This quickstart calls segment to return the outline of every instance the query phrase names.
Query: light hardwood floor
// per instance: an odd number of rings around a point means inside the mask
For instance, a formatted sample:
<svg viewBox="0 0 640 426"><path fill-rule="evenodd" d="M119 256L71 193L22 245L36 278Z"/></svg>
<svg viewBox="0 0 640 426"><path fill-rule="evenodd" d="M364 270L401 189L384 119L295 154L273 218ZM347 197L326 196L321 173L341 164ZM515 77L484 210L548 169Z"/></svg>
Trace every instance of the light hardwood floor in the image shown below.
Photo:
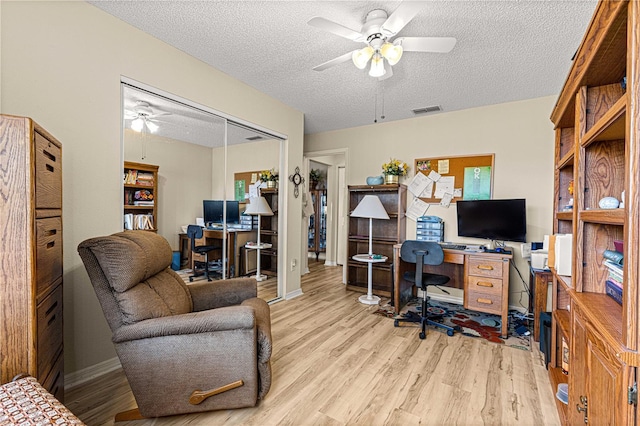
<svg viewBox="0 0 640 426"><path fill-rule="evenodd" d="M451 336L429 329L426 340L419 340L417 328L411 324L394 329L393 320L372 313L376 308L363 305L357 301L358 293L347 291L341 283L342 269L338 267L325 267L322 262L309 261L311 272L302 278L303 296L271 305L274 347L272 359L273 377L271 391L257 407L118 423L122 425L379 425L559 425L554 396L538 351L529 352L459 335ZM67 391L64 404L89 425L112 425L115 413L136 407L123 371L119 370Z"/></svg>

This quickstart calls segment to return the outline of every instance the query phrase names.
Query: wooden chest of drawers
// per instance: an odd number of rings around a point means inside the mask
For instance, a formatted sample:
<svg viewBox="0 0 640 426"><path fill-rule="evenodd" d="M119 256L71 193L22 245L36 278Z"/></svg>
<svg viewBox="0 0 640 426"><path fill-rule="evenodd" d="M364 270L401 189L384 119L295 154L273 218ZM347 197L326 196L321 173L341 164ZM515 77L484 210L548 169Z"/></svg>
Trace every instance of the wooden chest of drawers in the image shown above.
<svg viewBox="0 0 640 426"><path fill-rule="evenodd" d="M465 264L465 276L467 281L465 285L464 300L464 304L465 308L478 311L500 315L505 314L508 307L508 303L502 303L508 301L508 277L509 259L489 258L485 256L470 256Z"/></svg>
<svg viewBox="0 0 640 426"><path fill-rule="evenodd" d="M51 135L29 118L0 115L0 214L0 322L4 325L0 329L1 382L6 383L18 374L25 373L36 377L43 386L60 400L64 397L63 315L62 174L61 144Z"/></svg>

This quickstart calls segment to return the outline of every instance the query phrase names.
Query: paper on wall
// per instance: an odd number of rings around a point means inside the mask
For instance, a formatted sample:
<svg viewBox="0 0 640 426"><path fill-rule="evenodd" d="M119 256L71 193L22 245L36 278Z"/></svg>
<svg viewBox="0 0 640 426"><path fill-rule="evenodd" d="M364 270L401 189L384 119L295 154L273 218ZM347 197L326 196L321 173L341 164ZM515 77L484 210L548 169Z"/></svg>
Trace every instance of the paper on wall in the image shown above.
<svg viewBox="0 0 640 426"><path fill-rule="evenodd" d="M451 193L446 192L443 196L441 201L440 204L441 206L446 207L448 208L453 198L453 194Z"/></svg>
<svg viewBox="0 0 640 426"><path fill-rule="evenodd" d="M428 179L427 178L428 182L427 187L420 193L419 197L422 198L432 198L433 188L433 186L434 182Z"/></svg>
<svg viewBox="0 0 640 426"><path fill-rule="evenodd" d="M438 170L440 174L448 174L449 172L449 160L447 159L443 159L445 160L438 160Z"/></svg>
<svg viewBox="0 0 640 426"><path fill-rule="evenodd" d="M454 190L455 178L454 176L442 176L436 183L435 193L434 194L434 198L440 199L443 198L445 193L453 194Z"/></svg>
<svg viewBox="0 0 640 426"><path fill-rule="evenodd" d="M441 177L441 175L433 170L429 173L428 178L434 182L438 182Z"/></svg>
<svg viewBox="0 0 640 426"><path fill-rule="evenodd" d="M407 188L414 196L420 196L427 187L432 182L427 176L422 173L416 173L414 177L409 184Z"/></svg>
<svg viewBox="0 0 640 426"><path fill-rule="evenodd" d="M259 196L258 187L259 189L261 181L259 181L249 186L249 198L255 198Z"/></svg>
<svg viewBox="0 0 640 426"><path fill-rule="evenodd" d="M462 197L462 188L454 188L453 197L456 198Z"/></svg>
<svg viewBox="0 0 640 426"><path fill-rule="evenodd" d="M417 222L417 218L423 216L426 212L429 207L429 204L425 202L418 198L414 198L413 202L411 204L407 210L406 215L409 218Z"/></svg>

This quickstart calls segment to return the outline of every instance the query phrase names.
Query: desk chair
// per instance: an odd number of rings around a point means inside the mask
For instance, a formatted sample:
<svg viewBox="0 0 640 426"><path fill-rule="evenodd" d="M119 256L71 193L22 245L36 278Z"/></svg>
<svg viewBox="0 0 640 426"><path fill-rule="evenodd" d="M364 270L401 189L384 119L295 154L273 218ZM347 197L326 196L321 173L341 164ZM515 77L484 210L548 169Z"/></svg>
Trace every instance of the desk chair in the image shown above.
<svg viewBox="0 0 640 426"><path fill-rule="evenodd" d="M204 269L204 274L208 281L212 281L210 276L209 252L215 250L221 250L222 247L214 245L206 245L196 246L196 240L203 237L203 230L201 226L197 225L188 225L187 234L191 242L191 249L193 253L201 254L205 256ZM196 271L196 263L200 263L195 261L193 263L193 275L189 276L189 280L192 281L194 277L200 276L203 274Z"/></svg>
<svg viewBox="0 0 640 426"><path fill-rule="evenodd" d="M409 271L403 274L403 278L409 282L412 282L418 288L422 290L422 306L420 315L410 313L410 315L404 318L399 318L394 321L394 326L398 327L400 322L413 322L421 324L421 331L419 335L420 339L426 339L426 325L429 324L446 330L448 336L453 336L455 331L461 331L461 327L451 327L429 319L427 290L428 286L439 286L444 285L449 282L450 278L444 275L423 272L423 265L432 265L436 266L442 264L444 260L444 254L443 250L439 244L435 242L407 240L401 245L401 258L404 262L416 264L415 271Z"/></svg>

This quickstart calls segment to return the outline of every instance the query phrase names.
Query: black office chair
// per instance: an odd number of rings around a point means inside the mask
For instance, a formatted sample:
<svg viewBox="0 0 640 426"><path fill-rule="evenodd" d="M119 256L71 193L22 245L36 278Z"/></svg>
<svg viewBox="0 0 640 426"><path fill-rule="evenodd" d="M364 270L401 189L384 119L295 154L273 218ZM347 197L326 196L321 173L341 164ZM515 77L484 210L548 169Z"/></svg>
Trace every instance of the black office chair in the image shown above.
<svg viewBox="0 0 640 426"><path fill-rule="evenodd" d="M426 339L426 325L429 324L446 330L448 336L453 336L455 331L462 331L461 326L451 327L433 320L434 316L430 316L428 310L428 301L427 290L428 286L440 286L449 282L450 278L444 275L423 272L423 265L439 265L443 263L444 259L444 254L443 250L439 244L435 242L408 240L401 245L401 258L404 262L416 264L415 271L409 271L403 274L403 278L409 282L413 282L416 287L421 289L423 294L421 311L420 316L410 311L405 318L395 319L394 326L398 327L400 322L412 322L421 324L421 331L419 335L420 339Z"/></svg>
<svg viewBox="0 0 640 426"><path fill-rule="evenodd" d="M187 232L188 237L191 241L191 249L193 253L204 255L205 261L201 262L193 261L193 275L189 276L189 280L193 282L193 278L204 274L208 281L212 281L210 276L210 272L218 272L219 269L210 270L209 252L215 250L221 250L221 246L211 245L204 245L196 246L196 240L203 237L203 230L201 226L195 225L188 225ZM198 273L196 264L201 264L204 263L202 266L203 271Z"/></svg>

